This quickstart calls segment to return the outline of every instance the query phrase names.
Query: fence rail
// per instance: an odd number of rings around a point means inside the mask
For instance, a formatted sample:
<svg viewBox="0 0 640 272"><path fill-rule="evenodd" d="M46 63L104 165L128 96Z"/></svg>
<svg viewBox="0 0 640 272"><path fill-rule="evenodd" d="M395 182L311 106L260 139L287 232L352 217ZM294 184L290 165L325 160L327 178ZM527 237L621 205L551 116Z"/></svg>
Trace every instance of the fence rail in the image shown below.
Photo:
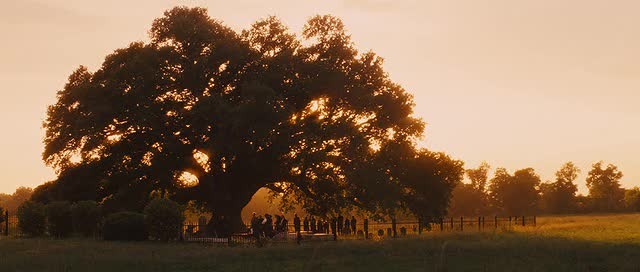
<svg viewBox="0 0 640 272"><path fill-rule="evenodd" d="M336 237L353 238L364 238L367 233L367 238L375 236L396 236L417 235L430 232L454 232L488 231L513 229L515 227L532 226L536 226L536 216L515 216L501 217L495 216L493 217L458 217L436 218L428 222L420 222L416 220L410 221L399 221L395 223L395 229L393 222L369 222L367 228L360 219L356 224L355 233L353 230L345 231L336 231ZM247 233L240 235L235 235L230 238L233 240L213 240L206 238L206 225L190 224L185 224L183 227L182 238L186 241L242 244L255 242L255 238ZM331 228L325 228L321 231L315 231L305 230L301 225L301 233L307 236L314 234L321 234L334 235ZM279 233L280 237L288 238L295 237L295 226L288 223L286 233ZM246 225L248 231L251 227Z"/></svg>

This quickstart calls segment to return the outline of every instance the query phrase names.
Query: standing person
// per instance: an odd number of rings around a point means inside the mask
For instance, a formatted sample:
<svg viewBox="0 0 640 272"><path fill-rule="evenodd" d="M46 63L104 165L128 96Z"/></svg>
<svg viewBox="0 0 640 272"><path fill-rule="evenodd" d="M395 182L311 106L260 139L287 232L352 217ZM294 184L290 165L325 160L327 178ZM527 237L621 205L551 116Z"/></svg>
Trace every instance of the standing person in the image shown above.
<svg viewBox="0 0 640 272"><path fill-rule="evenodd" d="M337 219L334 215L331 220L331 233L332 231L334 241L337 240Z"/></svg>
<svg viewBox="0 0 640 272"><path fill-rule="evenodd" d="M272 216L269 214L265 214L265 218L263 226L264 230L265 236L272 238L274 233Z"/></svg>
<svg viewBox="0 0 640 272"><path fill-rule="evenodd" d="M351 222L351 226L352 232L354 235L358 233L356 233L357 227L356 227L357 222L356 218L353 216L352 215Z"/></svg>
<svg viewBox="0 0 640 272"><path fill-rule="evenodd" d="M347 217L344 223L344 228L345 234L349 235L351 230L350 226L350 222L348 218L349 217Z"/></svg>
<svg viewBox="0 0 640 272"><path fill-rule="evenodd" d="M315 222L317 223L317 227L316 228L317 232L322 232L322 219L319 219Z"/></svg>
<svg viewBox="0 0 640 272"><path fill-rule="evenodd" d="M329 221L328 219L324 219L323 222L323 232L327 234L330 232L329 227Z"/></svg>
<svg viewBox="0 0 640 272"><path fill-rule="evenodd" d="M311 216L310 223L310 229L312 233L315 233L316 231L316 220L314 216Z"/></svg>
<svg viewBox="0 0 640 272"><path fill-rule="evenodd" d="M369 235L368 226L369 228L368 218L365 218L363 222L363 226L365 237L365 239L368 239L369 237L368 233Z"/></svg>
<svg viewBox="0 0 640 272"><path fill-rule="evenodd" d="M275 215L275 219L274 224L275 233L281 232L281 227L282 217L279 215Z"/></svg>
<svg viewBox="0 0 640 272"><path fill-rule="evenodd" d="M299 244L300 244L301 236L301 232L300 234L301 228L301 221L296 212L294 215L294 228L296 236L296 243Z"/></svg>
<svg viewBox="0 0 640 272"><path fill-rule="evenodd" d="M309 219L308 215L305 215L303 222L303 229L305 232L309 231Z"/></svg>
<svg viewBox="0 0 640 272"><path fill-rule="evenodd" d="M343 234L344 218L341 214L340 216L339 214L337 224L338 229L337 229L339 234Z"/></svg>
<svg viewBox="0 0 640 272"><path fill-rule="evenodd" d="M261 218L254 213L252 214L251 223L251 227L252 235L256 240L256 244L261 247L261 242L260 237L261 239L261 232L262 232L260 227L262 222Z"/></svg>
<svg viewBox="0 0 640 272"><path fill-rule="evenodd" d="M282 218L280 226L280 231L284 233L285 235L285 239L288 232L288 221L285 216L284 214L280 217Z"/></svg>

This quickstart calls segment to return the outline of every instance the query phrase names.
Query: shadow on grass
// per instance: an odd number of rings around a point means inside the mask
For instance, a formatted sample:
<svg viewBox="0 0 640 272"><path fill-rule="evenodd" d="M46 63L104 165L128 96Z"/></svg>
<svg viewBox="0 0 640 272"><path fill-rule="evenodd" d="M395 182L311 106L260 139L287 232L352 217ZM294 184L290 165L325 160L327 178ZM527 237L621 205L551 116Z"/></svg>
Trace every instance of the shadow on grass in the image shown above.
<svg viewBox="0 0 640 272"><path fill-rule="evenodd" d="M0 240L0 271L262 271L465 271L640 271L640 246L636 243L618 243L596 242L555 237L546 237L516 232L507 233L473 233L426 235L422 237L380 241L342 241L304 244L300 246L293 244L283 244L258 248L219 248L193 244L126 243L77 240L10 239Z"/></svg>

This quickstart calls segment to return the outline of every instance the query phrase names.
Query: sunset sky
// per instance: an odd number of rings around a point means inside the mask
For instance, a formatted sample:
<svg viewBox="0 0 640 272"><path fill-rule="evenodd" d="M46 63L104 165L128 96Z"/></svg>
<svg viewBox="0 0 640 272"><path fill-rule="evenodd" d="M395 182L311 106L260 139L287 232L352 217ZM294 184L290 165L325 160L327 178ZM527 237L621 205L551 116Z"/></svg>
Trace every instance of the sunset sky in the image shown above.
<svg viewBox="0 0 640 272"><path fill-rule="evenodd" d="M317 1L287 0L179 1L157 0L132 1L42 0L3 0L0 9L0 88L0 122L4 130L0 135L0 192L13 192L17 186L36 186L55 177L53 171L41 161L43 130L41 126L48 105L55 102L55 93L62 87L70 73L80 64L96 70L106 55L134 41L148 41L147 33L153 19L162 16L163 11L177 5L200 6L209 8L209 14L237 30L245 29L256 20L269 15L276 15L295 32L299 33L306 19L316 14L331 14L342 17L358 48L373 51L385 58L385 66L391 77L415 95L416 113L428 123L424 144L431 149L446 152L475 168L483 159L494 167L503 166L511 171L527 167L534 167L544 180L551 180L555 171L566 161L573 161L583 170L578 181L581 194L587 192L584 179L592 163L601 160L618 165L625 175L622 183L625 188L640 185L640 18L640 1L634 0L437 0L353 0Z"/></svg>

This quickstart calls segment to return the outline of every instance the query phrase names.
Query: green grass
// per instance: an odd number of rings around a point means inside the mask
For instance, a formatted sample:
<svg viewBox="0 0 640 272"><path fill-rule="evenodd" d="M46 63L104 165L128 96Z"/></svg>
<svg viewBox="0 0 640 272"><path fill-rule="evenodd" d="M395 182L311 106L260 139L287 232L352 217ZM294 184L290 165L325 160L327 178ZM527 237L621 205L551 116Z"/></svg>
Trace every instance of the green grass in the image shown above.
<svg viewBox="0 0 640 272"><path fill-rule="evenodd" d="M640 214L626 215L571 216L539 218L537 227L516 228L512 231L452 233L429 233L419 237L377 241L310 242L299 246L292 244L274 244L263 248L241 247L212 247L199 244L127 243L80 240L16 239L0 239L0 271L640 271Z"/></svg>

